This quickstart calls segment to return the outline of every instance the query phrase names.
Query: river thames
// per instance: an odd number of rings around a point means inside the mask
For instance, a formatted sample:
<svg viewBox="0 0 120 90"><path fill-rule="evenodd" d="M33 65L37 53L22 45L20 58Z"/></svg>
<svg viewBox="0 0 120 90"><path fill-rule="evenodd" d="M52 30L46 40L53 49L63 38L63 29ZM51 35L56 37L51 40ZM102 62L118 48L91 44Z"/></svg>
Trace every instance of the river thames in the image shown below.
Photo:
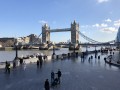
<svg viewBox="0 0 120 90"><path fill-rule="evenodd" d="M52 55L53 51L51 50L18 50L18 55L19 57L29 55L33 55L38 53L42 53L46 55ZM0 51L0 55L1 59L0 57L0 62L3 62L7 60L7 61L11 61L14 60L15 56L15 53L17 52L13 51ZM70 52L74 52L72 51L70 51L66 48L62 48L59 50L55 50L56 55ZM95 48L93 47L89 47L88 50L89 51L95 50ZM84 48L81 48L78 52L82 51L80 50L84 51L87 49L83 47ZM99 47L96 48L97 50L101 48Z"/></svg>

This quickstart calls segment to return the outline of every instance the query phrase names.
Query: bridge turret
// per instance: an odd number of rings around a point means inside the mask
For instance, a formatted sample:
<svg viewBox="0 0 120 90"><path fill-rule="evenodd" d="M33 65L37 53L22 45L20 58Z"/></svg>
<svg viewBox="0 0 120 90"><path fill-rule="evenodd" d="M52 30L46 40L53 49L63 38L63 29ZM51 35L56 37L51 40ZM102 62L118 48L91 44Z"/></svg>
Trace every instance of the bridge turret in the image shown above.
<svg viewBox="0 0 120 90"><path fill-rule="evenodd" d="M42 26L42 43L46 43L50 42L50 27L46 24Z"/></svg>
<svg viewBox="0 0 120 90"><path fill-rule="evenodd" d="M71 42L75 44L79 43L79 25L80 24L76 23L75 19L73 23L71 23Z"/></svg>

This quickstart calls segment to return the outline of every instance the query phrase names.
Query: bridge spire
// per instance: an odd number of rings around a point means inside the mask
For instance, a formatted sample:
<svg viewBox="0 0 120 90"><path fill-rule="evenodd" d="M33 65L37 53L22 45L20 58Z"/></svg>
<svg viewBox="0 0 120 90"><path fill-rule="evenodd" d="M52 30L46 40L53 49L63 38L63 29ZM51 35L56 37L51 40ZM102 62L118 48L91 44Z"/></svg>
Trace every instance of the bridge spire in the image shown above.
<svg viewBox="0 0 120 90"><path fill-rule="evenodd" d="M75 20L74 20L72 24L71 25L71 42L75 44L79 43L79 24L77 24Z"/></svg>
<svg viewBox="0 0 120 90"><path fill-rule="evenodd" d="M46 22L42 27L42 41L43 43L47 43L50 42L50 28L47 24Z"/></svg>

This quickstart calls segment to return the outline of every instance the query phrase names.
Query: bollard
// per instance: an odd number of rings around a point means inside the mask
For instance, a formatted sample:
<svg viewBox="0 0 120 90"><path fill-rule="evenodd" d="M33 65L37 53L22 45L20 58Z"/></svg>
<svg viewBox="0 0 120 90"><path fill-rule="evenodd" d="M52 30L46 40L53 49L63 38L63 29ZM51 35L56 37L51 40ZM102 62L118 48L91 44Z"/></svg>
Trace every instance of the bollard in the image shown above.
<svg viewBox="0 0 120 90"><path fill-rule="evenodd" d="M100 59L100 56L98 56L98 59Z"/></svg>
<svg viewBox="0 0 120 90"><path fill-rule="evenodd" d="M93 56L91 54L91 59L93 59Z"/></svg>
<svg viewBox="0 0 120 90"><path fill-rule="evenodd" d="M106 58L103 59L106 61Z"/></svg>
<svg viewBox="0 0 120 90"><path fill-rule="evenodd" d="M68 57L70 57L70 53L68 53Z"/></svg>
<svg viewBox="0 0 120 90"><path fill-rule="evenodd" d="M95 58L97 58L97 55L95 55Z"/></svg>

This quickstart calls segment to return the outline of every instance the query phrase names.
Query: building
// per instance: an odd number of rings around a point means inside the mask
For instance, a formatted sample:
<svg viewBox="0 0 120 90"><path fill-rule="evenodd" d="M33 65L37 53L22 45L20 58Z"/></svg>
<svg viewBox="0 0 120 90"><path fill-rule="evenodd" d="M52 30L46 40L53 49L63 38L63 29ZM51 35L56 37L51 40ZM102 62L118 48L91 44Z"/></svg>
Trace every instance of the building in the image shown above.
<svg viewBox="0 0 120 90"><path fill-rule="evenodd" d="M116 38L115 42L118 43L120 42L120 27L119 27Z"/></svg>
<svg viewBox="0 0 120 90"><path fill-rule="evenodd" d="M29 44L28 43L30 42L30 38L28 37L20 37L16 39L16 43L19 45Z"/></svg>
<svg viewBox="0 0 120 90"><path fill-rule="evenodd" d="M41 39L36 35L35 34L31 34L28 36L30 39L30 43L36 44L40 44L41 43Z"/></svg>
<svg viewBox="0 0 120 90"><path fill-rule="evenodd" d="M10 47L14 46L15 42L15 38L11 38L5 37L7 38L0 38L0 45L3 47Z"/></svg>

